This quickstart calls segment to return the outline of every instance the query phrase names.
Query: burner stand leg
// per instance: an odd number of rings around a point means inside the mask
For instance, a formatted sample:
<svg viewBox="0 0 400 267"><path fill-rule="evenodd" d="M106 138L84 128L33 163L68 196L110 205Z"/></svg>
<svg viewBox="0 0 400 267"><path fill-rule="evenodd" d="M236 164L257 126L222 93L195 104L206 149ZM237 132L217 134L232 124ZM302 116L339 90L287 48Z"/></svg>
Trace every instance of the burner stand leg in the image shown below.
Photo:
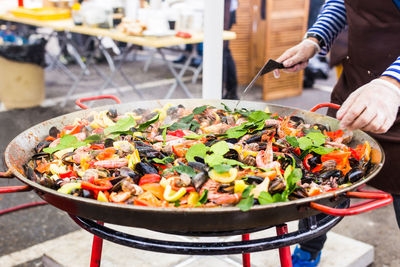
<svg viewBox="0 0 400 267"><path fill-rule="evenodd" d="M93 236L92 251L90 265L90 267L100 267L102 253L103 239L99 237L96 235ZM101 222L97 222L102 225L104 224Z"/></svg>
<svg viewBox="0 0 400 267"><path fill-rule="evenodd" d="M243 267L249 267L251 266L250 259L250 253L242 253L242 261ZM243 234L242 237L242 241L246 241L250 240L250 234Z"/></svg>
<svg viewBox="0 0 400 267"><path fill-rule="evenodd" d="M288 247L283 247L279 248L279 253L280 257L281 267L292 267L292 263L291 256L290 246L286 246ZM280 236L288 233L287 223L282 225L276 227L276 229L277 235Z"/></svg>

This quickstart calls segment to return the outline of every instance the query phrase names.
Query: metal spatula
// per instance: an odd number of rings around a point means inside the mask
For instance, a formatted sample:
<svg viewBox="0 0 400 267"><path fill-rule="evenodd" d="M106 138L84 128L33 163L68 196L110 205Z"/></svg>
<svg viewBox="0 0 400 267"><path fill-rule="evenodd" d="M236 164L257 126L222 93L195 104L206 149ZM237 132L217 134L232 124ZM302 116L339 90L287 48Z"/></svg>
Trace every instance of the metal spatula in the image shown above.
<svg viewBox="0 0 400 267"><path fill-rule="evenodd" d="M276 69L283 69L285 68L282 63L280 63L271 59L269 59L259 71L257 74L248 85L244 90L241 98L242 98L243 98L246 93L249 89L253 87L254 84L259 77ZM240 99L237 103L235 109L238 106L241 100L242 99Z"/></svg>

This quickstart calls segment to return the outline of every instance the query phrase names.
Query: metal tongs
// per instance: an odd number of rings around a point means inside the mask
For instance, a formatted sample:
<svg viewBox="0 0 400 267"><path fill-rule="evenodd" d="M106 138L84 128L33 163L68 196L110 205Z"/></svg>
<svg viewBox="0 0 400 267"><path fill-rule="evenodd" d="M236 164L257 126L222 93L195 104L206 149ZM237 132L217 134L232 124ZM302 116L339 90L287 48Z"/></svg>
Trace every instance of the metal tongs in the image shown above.
<svg viewBox="0 0 400 267"><path fill-rule="evenodd" d="M243 97L250 88L253 87L254 84L259 77L276 69L285 69L284 65L283 64L271 59L269 59L259 71L257 74L248 85L244 90L241 98L243 98ZM235 110L239 104L241 100L240 98L237 103L235 107Z"/></svg>

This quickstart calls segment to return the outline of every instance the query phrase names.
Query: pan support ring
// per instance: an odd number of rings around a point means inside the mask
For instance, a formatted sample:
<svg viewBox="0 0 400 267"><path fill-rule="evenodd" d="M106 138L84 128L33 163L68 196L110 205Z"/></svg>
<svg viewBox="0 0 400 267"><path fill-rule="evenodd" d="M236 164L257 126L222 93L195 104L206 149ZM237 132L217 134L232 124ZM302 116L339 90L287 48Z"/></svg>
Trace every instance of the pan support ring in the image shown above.
<svg viewBox="0 0 400 267"><path fill-rule="evenodd" d="M274 249L282 248L312 239L325 233L328 231L344 218L330 215L324 215L318 221L315 215L310 217L306 220L305 229L301 229L297 231L283 234L277 236L243 241L217 242L184 242L160 240L142 237L120 232L104 226L100 223L80 217L70 215L73 220L82 228L100 238L128 247L156 252L173 254L190 255L222 255L250 253ZM346 200L337 207L340 208L348 208L350 204L350 200ZM225 232L226 235L236 235L246 233L249 231L240 232L236 231L231 233ZM286 224L275 226L278 228L286 227ZM200 236L200 233L193 233L194 236ZM211 236L204 232L203 236Z"/></svg>

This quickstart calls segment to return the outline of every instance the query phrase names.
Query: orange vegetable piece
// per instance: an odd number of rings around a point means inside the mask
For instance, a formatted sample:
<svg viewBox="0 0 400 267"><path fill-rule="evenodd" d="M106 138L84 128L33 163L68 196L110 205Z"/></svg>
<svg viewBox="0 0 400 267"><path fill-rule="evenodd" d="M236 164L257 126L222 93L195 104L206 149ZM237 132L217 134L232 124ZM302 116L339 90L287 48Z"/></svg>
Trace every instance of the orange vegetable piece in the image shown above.
<svg viewBox="0 0 400 267"><path fill-rule="evenodd" d="M150 192L159 199L162 200L164 200L163 196L164 190L164 188L158 183L146 183L148 184L144 184L141 186L144 191L148 191Z"/></svg>

